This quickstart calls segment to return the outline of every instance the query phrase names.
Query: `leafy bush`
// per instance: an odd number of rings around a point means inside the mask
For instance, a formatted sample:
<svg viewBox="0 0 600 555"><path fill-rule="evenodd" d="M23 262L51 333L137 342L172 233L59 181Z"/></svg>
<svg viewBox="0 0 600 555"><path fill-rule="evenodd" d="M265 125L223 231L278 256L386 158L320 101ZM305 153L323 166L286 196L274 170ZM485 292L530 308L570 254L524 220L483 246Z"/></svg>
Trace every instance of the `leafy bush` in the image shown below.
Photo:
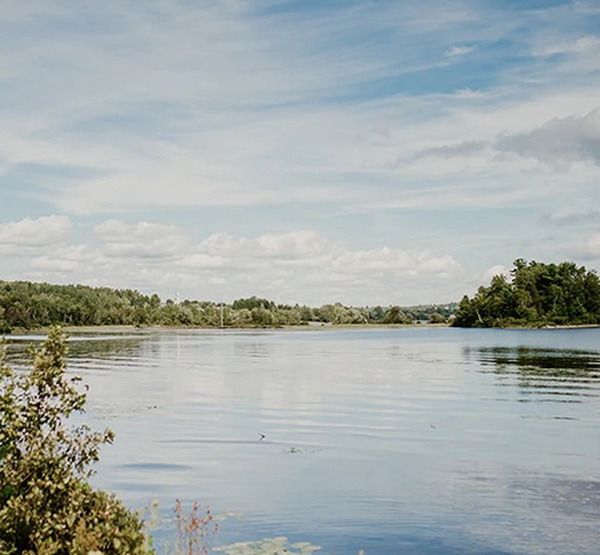
<svg viewBox="0 0 600 555"><path fill-rule="evenodd" d="M142 521L115 497L105 492L92 489L86 481L92 473L90 465L98 460L100 445L113 442L113 434L109 429L101 433L91 431L87 426L68 427L66 422L71 415L84 410L86 395L77 389L78 377L68 377L65 373L66 342L63 334L55 327L41 347L34 352L32 369L20 374L7 367L2 353L0 360L0 553L8 555L146 555L154 552L147 545Z"/></svg>

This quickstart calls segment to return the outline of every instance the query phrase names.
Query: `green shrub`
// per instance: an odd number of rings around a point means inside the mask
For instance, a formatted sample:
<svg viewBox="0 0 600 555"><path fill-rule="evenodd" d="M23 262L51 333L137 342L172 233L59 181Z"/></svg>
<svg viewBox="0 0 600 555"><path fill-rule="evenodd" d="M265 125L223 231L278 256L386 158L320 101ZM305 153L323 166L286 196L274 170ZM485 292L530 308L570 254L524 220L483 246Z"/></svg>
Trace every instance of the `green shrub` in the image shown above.
<svg viewBox="0 0 600 555"><path fill-rule="evenodd" d="M91 431L87 426L69 427L66 420L75 412L83 412L87 397L77 389L78 378L65 375L66 340L59 329L55 327L41 347L34 352L32 369L20 374L7 367L2 353L0 361L0 553L4 555L144 555L153 553L147 544L142 521L115 497L105 492L92 489L86 481L93 472L89 467L98 460L100 445L113 442L113 434L109 429L101 433Z"/></svg>

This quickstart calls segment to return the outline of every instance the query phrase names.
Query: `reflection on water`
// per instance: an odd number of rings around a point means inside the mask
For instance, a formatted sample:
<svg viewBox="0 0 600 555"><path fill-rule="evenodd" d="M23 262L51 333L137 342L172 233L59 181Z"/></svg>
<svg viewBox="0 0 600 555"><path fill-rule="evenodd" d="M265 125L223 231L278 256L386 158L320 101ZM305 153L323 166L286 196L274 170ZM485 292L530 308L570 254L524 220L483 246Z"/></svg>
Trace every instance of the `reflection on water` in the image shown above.
<svg viewBox="0 0 600 555"><path fill-rule="evenodd" d="M71 340L70 371L82 374L90 388L88 417L96 427L110 426L118 433L115 445L104 450L95 482L120 494L130 505L141 508L157 498L166 524L157 531L157 541L167 541L173 528L171 508L175 498L209 504L214 514L232 510L238 515L223 522L217 540L222 545L279 537L323 547L321 553L351 555L362 549L369 555L597 555L600 508L600 330L522 330L462 330L438 329L395 329L275 331L143 331L120 334L75 334ZM9 346L13 363L23 364L26 341L16 339Z"/></svg>
<svg viewBox="0 0 600 555"><path fill-rule="evenodd" d="M563 402L580 402L579 397L591 396L596 398L599 394L600 372L600 351L531 347L522 345L515 347L502 346L484 347L465 347L464 351L466 358L474 358L481 366L481 372L491 371L499 377L504 385L516 385L530 393L553 396L551 400ZM515 378L514 384L510 378Z"/></svg>
<svg viewBox="0 0 600 555"><path fill-rule="evenodd" d="M141 333L136 335L128 334L96 334L80 335L69 338L68 346L69 358L78 360L81 364L85 364L85 359L90 359L95 368L99 360L106 359L113 361L118 360L126 361L129 359L137 361L146 354L143 349L148 349L147 336ZM6 341L9 356L13 365L20 366L31 363L31 347L38 345L44 340L46 336L34 335L24 335L22 336L7 336Z"/></svg>
<svg viewBox="0 0 600 555"><path fill-rule="evenodd" d="M514 368L523 373L553 377L580 378L600 378L600 353L592 351L569 350L561 349L546 349L521 346L516 348L508 347L484 347L474 350L478 355L479 359L483 366L495 365L498 371L509 371ZM467 348L466 353L473 351Z"/></svg>

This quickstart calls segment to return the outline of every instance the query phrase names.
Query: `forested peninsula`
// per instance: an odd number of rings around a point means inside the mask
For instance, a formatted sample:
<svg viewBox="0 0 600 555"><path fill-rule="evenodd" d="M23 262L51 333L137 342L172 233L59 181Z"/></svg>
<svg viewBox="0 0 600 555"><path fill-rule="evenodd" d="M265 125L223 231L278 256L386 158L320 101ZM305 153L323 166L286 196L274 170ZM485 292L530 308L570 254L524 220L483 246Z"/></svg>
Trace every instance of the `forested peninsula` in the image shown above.
<svg viewBox="0 0 600 555"><path fill-rule="evenodd" d="M465 295L460 303L453 325L459 327L530 327L600 325L600 279L594 271L587 271L585 267L569 262L547 264L516 259L509 279L502 275L495 275L488 287L481 286L473 299Z"/></svg>
<svg viewBox="0 0 600 555"><path fill-rule="evenodd" d="M350 307L338 303L327 304L317 308L298 305L277 304L271 300L255 297L239 299L227 304L207 301L167 299L163 301L157 294L146 295L132 289L117 289L79 285L56 285L23 281L0 281L0 333L9 333L14 330L28 330L55 325L70 326L111 326L126 325L144 327L150 326L203 327L265 327L319 325L443 323L453 316L457 309L457 303L403 307L396 306Z"/></svg>

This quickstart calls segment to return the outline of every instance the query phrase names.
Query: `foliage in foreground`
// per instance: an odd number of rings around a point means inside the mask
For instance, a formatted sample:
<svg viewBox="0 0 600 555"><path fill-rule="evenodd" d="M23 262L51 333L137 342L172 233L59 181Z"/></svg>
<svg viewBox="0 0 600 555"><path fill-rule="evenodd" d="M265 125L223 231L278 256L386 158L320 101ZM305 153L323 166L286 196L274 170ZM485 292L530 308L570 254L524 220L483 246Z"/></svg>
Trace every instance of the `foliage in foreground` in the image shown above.
<svg viewBox="0 0 600 555"><path fill-rule="evenodd" d="M100 445L113 442L113 434L109 429L101 433L93 432L86 426L70 427L66 423L71 414L83 411L87 396L76 388L78 378L65 375L66 344L64 335L55 327L44 344L35 352L32 369L19 374L5 365L3 353L0 362L0 553L7 555L17 554L58 555L145 555L153 552L147 547L141 520L112 495L92 489L86 481L92 473L90 467L98 458Z"/></svg>
<svg viewBox="0 0 600 555"><path fill-rule="evenodd" d="M465 295L460 303L454 325L461 327L496 327L519 326L572 325L600 324L600 280L597 274L573 263L547 264L519 259L514 262L514 267L511 272L512 278L510 282L502 275L494 276L489 287L480 287L476 295L471 299Z"/></svg>

